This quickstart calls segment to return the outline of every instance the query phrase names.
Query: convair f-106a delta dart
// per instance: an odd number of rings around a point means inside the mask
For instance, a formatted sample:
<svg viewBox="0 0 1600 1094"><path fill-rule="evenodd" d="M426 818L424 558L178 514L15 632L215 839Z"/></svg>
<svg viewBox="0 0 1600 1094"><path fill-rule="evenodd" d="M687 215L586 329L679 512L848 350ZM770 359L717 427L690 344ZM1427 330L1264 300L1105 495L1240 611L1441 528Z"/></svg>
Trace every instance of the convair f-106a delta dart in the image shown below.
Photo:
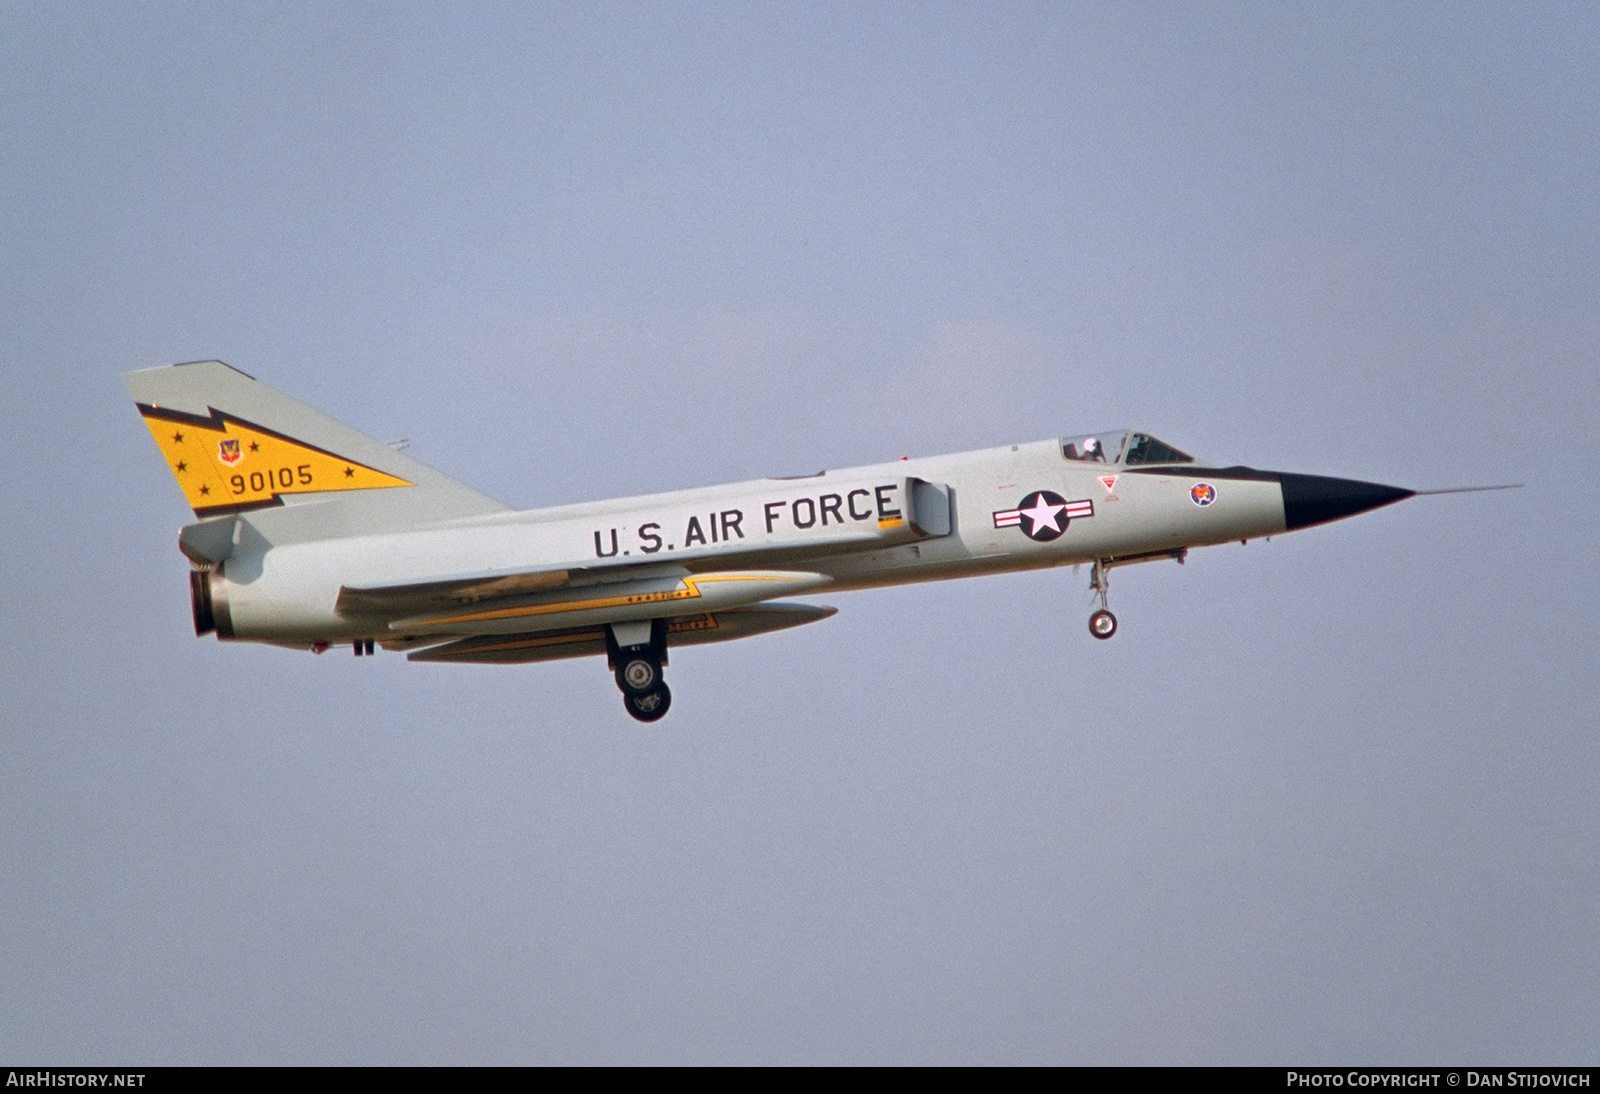
<svg viewBox="0 0 1600 1094"><path fill-rule="evenodd" d="M380 646L420 662L518 663L605 654L632 717L649 723L665 715L672 698L661 673L673 648L762 634L824 619L836 609L776 599L828 589L839 591L1083 563L1091 566L1091 589L1099 601L1088 628L1096 639L1112 638L1118 623L1107 607L1107 575L1118 565L1184 557L1189 548L1264 537L1357 514L1410 497L1415 491L1352 480L1207 465L1145 433L1119 431L849 469L530 511L515 511L215 360L127 373L123 379L198 521L181 529L178 546L188 561L195 633L321 652L337 644L369 656Z"/></svg>

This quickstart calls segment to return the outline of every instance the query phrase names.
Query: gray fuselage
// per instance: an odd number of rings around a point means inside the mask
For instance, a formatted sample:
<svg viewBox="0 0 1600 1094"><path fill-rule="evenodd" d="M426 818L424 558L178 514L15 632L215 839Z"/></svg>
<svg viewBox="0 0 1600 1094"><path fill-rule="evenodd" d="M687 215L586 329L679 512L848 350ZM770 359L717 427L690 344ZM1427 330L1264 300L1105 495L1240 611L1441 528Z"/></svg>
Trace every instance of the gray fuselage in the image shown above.
<svg viewBox="0 0 1600 1094"><path fill-rule="evenodd" d="M1279 533L1288 526L1279 475L1185 464L1135 467L1069 457L1055 440L945 456L917 458L790 479L772 479L529 511L496 513L392 532L273 545L273 525L292 511L244 516L233 553L212 580L213 595L227 615L226 637L304 645L396 634L395 622L415 613L341 610L340 594L347 587L405 586L463 575L562 573L568 588L757 568L824 576L830 589L846 590L1099 561L1111 563ZM471 633L455 623L437 634ZM429 627L411 623L419 638Z"/></svg>

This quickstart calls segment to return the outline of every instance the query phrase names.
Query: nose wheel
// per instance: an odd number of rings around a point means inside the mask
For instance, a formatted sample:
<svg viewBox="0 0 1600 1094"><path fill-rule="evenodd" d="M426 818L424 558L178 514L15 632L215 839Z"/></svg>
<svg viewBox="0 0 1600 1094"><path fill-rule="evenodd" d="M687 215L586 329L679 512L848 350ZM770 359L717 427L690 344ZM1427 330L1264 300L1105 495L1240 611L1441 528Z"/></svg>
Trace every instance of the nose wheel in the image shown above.
<svg viewBox="0 0 1600 1094"><path fill-rule="evenodd" d="M1104 608L1094 612L1089 618L1088 625L1089 631L1095 638L1103 640L1111 638L1116 632L1118 623L1114 614Z"/></svg>
<svg viewBox="0 0 1600 1094"><path fill-rule="evenodd" d="M1096 558L1091 574L1091 590L1100 602L1100 608L1093 612L1088 621L1089 632L1098 640L1109 640L1117 631L1117 619L1107 606L1108 592L1108 569L1107 560Z"/></svg>

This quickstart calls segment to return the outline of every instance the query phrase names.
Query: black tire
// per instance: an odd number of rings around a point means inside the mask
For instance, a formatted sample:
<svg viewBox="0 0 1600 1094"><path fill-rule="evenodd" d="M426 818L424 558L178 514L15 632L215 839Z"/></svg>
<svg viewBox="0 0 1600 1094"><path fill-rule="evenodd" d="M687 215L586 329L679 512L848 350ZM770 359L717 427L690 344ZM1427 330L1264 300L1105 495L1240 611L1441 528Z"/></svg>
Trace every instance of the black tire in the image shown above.
<svg viewBox="0 0 1600 1094"><path fill-rule="evenodd" d="M616 682L625 695L639 695L654 691L661 683L661 666L652 658L640 655L631 655L624 658L616 671Z"/></svg>
<svg viewBox="0 0 1600 1094"><path fill-rule="evenodd" d="M671 702L671 694L669 688L662 682L654 690L641 694L628 692L624 694L624 705L630 715L638 721L648 723L657 721L665 715L670 708Z"/></svg>
<svg viewBox="0 0 1600 1094"><path fill-rule="evenodd" d="M1109 610L1102 609L1096 611L1090 616L1088 625L1091 635L1100 640L1107 640L1115 635L1117 628L1117 619Z"/></svg>

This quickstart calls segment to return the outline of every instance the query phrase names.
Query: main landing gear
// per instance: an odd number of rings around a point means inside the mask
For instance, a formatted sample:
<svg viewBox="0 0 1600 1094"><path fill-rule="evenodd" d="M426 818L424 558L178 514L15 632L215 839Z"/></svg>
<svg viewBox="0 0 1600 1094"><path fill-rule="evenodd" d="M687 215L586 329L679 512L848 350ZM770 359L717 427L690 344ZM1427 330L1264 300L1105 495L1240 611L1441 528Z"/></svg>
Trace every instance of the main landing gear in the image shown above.
<svg viewBox="0 0 1600 1094"><path fill-rule="evenodd" d="M1091 615L1088 622L1089 631L1096 639L1105 640L1109 639L1117 632L1117 619L1107 606L1108 590L1108 559L1095 559L1091 575L1091 590L1098 598L1101 607Z"/></svg>
<svg viewBox="0 0 1600 1094"><path fill-rule="evenodd" d="M632 717L642 722L654 722L666 714L671 704L671 694L662 677L662 668L667 662L664 619L610 624L607 628L608 665L614 670L616 682L623 695L625 708Z"/></svg>

